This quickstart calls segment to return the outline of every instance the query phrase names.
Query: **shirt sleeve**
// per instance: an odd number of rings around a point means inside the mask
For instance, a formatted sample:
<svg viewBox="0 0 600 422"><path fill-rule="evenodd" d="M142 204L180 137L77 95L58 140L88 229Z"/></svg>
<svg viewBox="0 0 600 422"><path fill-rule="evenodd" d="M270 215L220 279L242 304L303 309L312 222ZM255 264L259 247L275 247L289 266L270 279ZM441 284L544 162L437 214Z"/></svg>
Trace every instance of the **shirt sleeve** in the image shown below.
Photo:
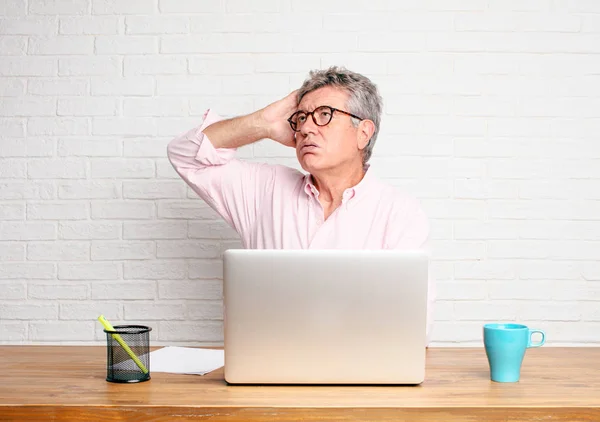
<svg viewBox="0 0 600 422"><path fill-rule="evenodd" d="M406 201L402 212L393 218L397 221L401 221L404 223L399 225L399 231L391 236L391 242L387 245L391 249L416 249L424 251L430 255L428 274L427 315L427 326L426 330L427 342L427 346L431 342L431 338L433 329L436 288L434 275L432 274L431 267L430 230L430 225L426 215L418 201L415 199L410 201Z"/></svg>
<svg viewBox="0 0 600 422"><path fill-rule="evenodd" d="M201 125L174 139L168 145L167 150L168 158L176 171L188 185L232 227L239 233L246 246L249 234L254 225L265 195L270 189L272 192L275 173L274 167L266 164L254 163L242 161L235 158L236 149L222 148L215 148L203 131L207 127L216 122L222 120L220 116L208 109Z"/></svg>

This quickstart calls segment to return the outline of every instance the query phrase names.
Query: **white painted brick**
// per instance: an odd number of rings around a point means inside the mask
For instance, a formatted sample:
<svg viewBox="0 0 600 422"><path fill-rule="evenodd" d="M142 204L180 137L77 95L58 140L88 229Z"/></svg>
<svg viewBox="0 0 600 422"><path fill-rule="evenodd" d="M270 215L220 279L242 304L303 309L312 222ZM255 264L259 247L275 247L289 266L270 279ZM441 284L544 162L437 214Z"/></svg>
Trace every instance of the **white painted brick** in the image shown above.
<svg viewBox="0 0 600 422"><path fill-rule="evenodd" d="M58 156L72 156L95 157L112 157L121 155L121 141L109 138L105 139L62 139L58 141Z"/></svg>
<svg viewBox="0 0 600 422"><path fill-rule="evenodd" d="M123 239L183 239L187 237L187 221L161 222L154 221L149 223L143 222L123 222Z"/></svg>
<svg viewBox="0 0 600 422"><path fill-rule="evenodd" d="M278 94L289 91L289 76L276 74L255 74L248 76L235 76L227 75L222 77L222 92L226 95L234 95L247 94L251 95Z"/></svg>
<svg viewBox="0 0 600 422"><path fill-rule="evenodd" d="M188 263L189 271L189 279L213 279L218 278L222 279L223 275L223 265L221 260L193 260Z"/></svg>
<svg viewBox="0 0 600 422"><path fill-rule="evenodd" d="M58 182L58 199L118 199L120 196L120 183L101 181L79 181L75 182Z"/></svg>
<svg viewBox="0 0 600 422"><path fill-rule="evenodd" d="M156 177L159 179L179 179L180 177L175 171L171 163L167 160L162 159L156 161Z"/></svg>
<svg viewBox="0 0 600 422"><path fill-rule="evenodd" d="M113 116L117 114L117 110L118 104L117 100L110 98L71 98L67 99L58 99L56 115L60 116Z"/></svg>
<svg viewBox="0 0 600 422"><path fill-rule="evenodd" d="M181 279L185 278L187 271L187 263L183 260L157 260L153 261L130 261L124 263L124 279L136 279L157 280L166 279L170 280L175 279Z"/></svg>
<svg viewBox="0 0 600 422"><path fill-rule="evenodd" d="M230 75L248 75L254 73L254 63L252 54L239 54L229 55L205 54L201 55L193 56L188 59L189 63L189 69L191 74ZM282 60L278 54L277 57Z"/></svg>
<svg viewBox="0 0 600 422"><path fill-rule="evenodd" d="M435 254L437 259L444 260L458 260L463 259L467 260L480 259L484 259L486 248L486 244L483 242L467 241L437 241L435 245Z"/></svg>
<svg viewBox="0 0 600 422"><path fill-rule="evenodd" d="M456 220L469 219L478 220L483 219L486 214L486 204L484 201L468 200L446 200L428 199L426 198L421 200L423 208L424 208L429 218L442 219L452 219Z"/></svg>
<svg viewBox="0 0 600 422"><path fill-rule="evenodd" d="M516 272L514 263L508 260L487 260L485 261L469 261L455 262L454 267L455 279L460 280L469 279L482 280L480 279L505 280L514 280Z"/></svg>
<svg viewBox="0 0 600 422"><path fill-rule="evenodd" d="M2 321L0 324L0 342L4 344L18 344L26 341L27 337L27 322L19 321Z"/></svg>
<svg viewBox="0 0 600 422"><path fill-rule="evenodd" d="M157 258L218 258L220 255L219 245L215 242L199 241L179 241L157 241Z"/></svg>
<svg viewBox="0 0 600 422"><path fill-rule="evenodd" d="M223 343L223 326L221 321L197 321L193 322L177 321L161 321L159 324L159 339L162 341L175 341L212 342Z"/></svg>
<svg viewBox="0 0 600 422"><path fill-rule="evenodd" d="M193 3L186 0L159 0L159 9L161 13L181 13L185 14L202 13L211 13L223 11L222 2L219 0L205 0L200 3L193 2Z"/></svg>
<svg viewBox="0 0 600 422"><path fill-rule="evenodd" d="M17 178L26 178L26 173L27 164L25 161L17 159L0 159L0 178L6 179Z"/></svg>
<svg viewBox="0 0 600 422"><path fill-rule="evenodd" d="M457 221L454 226L454 238L458 240L479 240L502 239L518 239L519 226L516 222L506 221L480 222L473 222Z"/></svg>
<svg viewBox="0 0 600 422"><path fill-rule="evenodd" d="M574 302L549 303L532 301L525 304L520 305L518 315L520 320L527 321L578 321L582 319L582 308L579 303Z"/></svg>
<svg viewBox="0 0 600 422"><path fill-rule="evenodd" d="M292 43L289 36L282 34L256 33L249 36L245 33L212 33L208 34L184 36L174 35L161 36L160 52L166 54L205 53L268 53L287 52L291 51L296 52L314 52L314 49L303 46L316 41L316 37L311 40L307 40L305 45L298 37L296 40L296 49L292 50ZM339 51L337 44L335 49L331 48L325 49L328 51ZM342 40L347 45L348 41Z"/></svg>
<svg viewBox="0 0 600 422"><path fill-rule="evenodd" d="M39 95L87 95L89 88L89 82L85 79L78 79L70 78L66 79L44 78L29 78L27 86L27 90L28 94Z"/></svg>
<svg viewBox="0 0 600 422"><path fill-rule="evenodd" d="M58 266L58 279L63 280L114 280L120 278L120 272L121 264L113 262L102 263L90 262L84 263L60 263ZM92 283L92 288L93 290L94 283Z"/></svg>
<svg viewBox="0 0 600 422"><path fill-rule="evenodd" d="M236 239L240 237L235 230L222 220L212 221L214 222L202 221L197 222L193 221L189 221L189 237L193 239Z"/></svg>
<svg viewBox="0 0 600 422"><path fill-rule="evenodd" d="M436 301L434 309L434 321L450 321L454 319L454 303L450 301Z"/></svg>
<svg viewBox="0 0 600 422"><path fill-rule="evenodd" d="M223 296L222 280L172 280L166 280L164 281L158 281L158 297L161 299L196 299L217 300L221 300Z"/></svg>
<svg viewBox="0 0 600 422"><path fill-rule="evenodd" d="M457 179L455 181L454 190L455 198L466 199L516 199L518 195L519 186L516 182L504 180L489 180L467 179Z"/></svg>
<svg viewBox="0 0 600 422"><path fill-rule="evenodd" d="M202 220L215 220L220 218L215 211L203 202L195 201L191 201L158 201L158 218L163 219L174 219L181 220L179 219Z"/></svg>
<svg viewBox="0 0 600 422"><path fill-rule="evenodd" d="M504 32L509 32L516 31L518 27L518 21L513 13L489 12L479 12L475 13L457 13L454 17L455 31L481 31Z"/></svg>
<svg viewBox="0 0 600 422"><path fill-rule="evenodd" d="M490 299L495 300L548 300L552 299L553 290L552 287L552 282L546 281L537 281L530 280L525 283L521 281L504 281L494 281L488 283L488 294Z"/></svg>
<svg viewBox="0 0 600 422"><path fill-rule="evenodd" d="M188 117L178 118L166 117L157 120L157 132L158 136L163 137L170 137L171 139L176 136L188 132L191 127L199 126L197 117Z"/></svg>
<svg viewBox="0 0 600 422"><path fill-rule="evenodd" d="M150 302L129 302L124 304L124 314L126 320L183 320L185 317L185 308L182 304L178 303L161 304Z"/></svg>
<svg viewBox="0 0 600 422"><path fill-rule="evenodd" d="M54 261L58 262L63 261L82 261L89 260L90 256L90 247L89 242L59 241L55 241L51 242L29 242L27 246L27 261Z"/></svg>
<svg viewBox="0 0 600 422"><path fill-rule="evenodd" d="M129 98L124 100L124 115L127 116L137 117L152 116L160 117L167 116L184 116L188 114L188 102L185 98L159 97L153 98ZM164 157L164 147L162 153ZM141 143L143 141L137 141Z"/></svg>
<svg viewBox="0 0 600 422"><path fill-rule="evenodd" d="M84 159L74 159L70 158L62 159L55 159L33 159L28 162L28 177L32 179L74 179L85 178L86 171Z"/></svg>
<svg viewBox="0 0 600 422"><path fill-rule="evenodd" d="M132 0L125 2L118 0L93 0L92 7L92 14L107 15L138 14L153 14L157 9L156 0Z"/></svg>
<svg viewBox="0 0 600 422"><path fill-rule="evenodd" d="M4 136L11 137L25 137L25 119L9 118L0 118L0 131Z"/></svg>
<svg viewBox="0 0 600 422"><path fill-rule="evenodd" d="M124 58L124 75L128 77L138 75L157 75L180 74L187 74L187 60L184 55L180 57L174 56L163 57L159 56L128 56Z"/></svg>
<svg viewBox="0 0 600 422"><path fill-rule="evenodd" d="M596 262L591 262L583 264L582 277L586 280L591 280L595 281L600 280L600 263Z"/></svg>
<svg viewBox="0 0 600 422"><path fill-rule="evenodd" d="M0 96L5 97L20 96L24 94L25 90L25 79L10 78L6 78L0 77Z"/></svg>
<svg viewBox="0 0 600 422"><path fill-rule="evenodd" d="M124 136L153 136L157 134L156 121L155 119L140 118L123 118L119 117L113 118L108 118L98 117L92 119L92 131L93 135L98 135L105 136L109 135Z"/></svg>
<svg viewBox="0 0 600 422"><path fill-rule="evenodd" d="M58 315L58 304L22 304L0 303L0 319L3 320L13 319L24 320L33 320L56 319Z"/></svg>
<svg viewBox="0 0 600 422"><path fill-rule="evenodd" d="M60 222L58 228L58 239L77 240L114 240L120 238L121 226L121 222Z"/></svg>
<svg viewBox="0 0 600 422"><path fill-rule="evenodd" d="M0 34L21 35L51 35L57 33L58 25L58 19L55 17L43 17L25 18L4 18L0 19Z"/></svg>
<svg viewBox="0 0 600 422"><path fill-rule="evenodd" d="M54 279L56 273L54 264L46 263L0 263L0 279Z"/></svg>
<svg viewBox="0 0 600 422"><path fill-rule="evenodd" d="M47 321L45 322L31 322L29 326L29 336L31 341L51 341L55 342L76 341L90 341L94 340L94 326L95 322L89 321Z"/></svg>
<svg viewBox="0 0 600 422"><path fill-rule="evenodd" d="M85 16L87 17L61 17L59 27L59 33L69 35L79 35L83 34L90 35L109 35L118 34L119 28L119 19L116 17L96 17L98 16L91 17Z"/></svg>
<svg viewBox="0 0 600 422"><path fill-rule="evenodd" d="M96 321L99 315L103 315L110 321L118 320L122 318L122 305L117 303L93 301L94 302L64 303L59 304L59 320L92 320Z"/></svg>
<svg viewBox="0 0 600 422"><path fill-rule="evenodd" d="M157 35L170 34L182 34L189 33L189 20L187 16L129 16L125 18L126 34L153 34Z"/></svg>
<svg viewBox="0 0 600 422"><path fill-rule="evenodd" d="M51 116L56 115L56 101L54 98L40 97L21 97L17 98L4 98L0 106L0 116L22 116L26 117L31 116Z"/></svg>
<svg viewBox="0 0 600 422"><path fill-rule="evenodd" d="M0 261L25 261L25 243L7 242L0 242ZM0 297L4 297L1 295L0 293Z"/></svg>
<svg viewBox="0 0 600 422"><path fill-rule="evenodd" d="M169 142L170 138L164 139L154 139L132 140L123 140L124 151L123 155L126 157L157 157L164 158L166 149Z"/></svg>
<svg viewBox="0 0 600 422"><path fill-rule="evenodd" d="M152 241L93 241L91 248L91 256L92 260L130 260L151 259L156 256L156 244Z"/></svg>
<svg viewBox="0 0 600 422"><path fill-rule="evenodd" d="M235 96L236 100L232 103L232 97L220 96L216 97L204 96L199 98L195 97L190 98L190 115L203 116L209 107L215 110L218 110L223 117L233 117L248 114L262 107L262 104L256 107L254 100L250 97L243 97ZM253 144L251 144L241 149L247 148L252 149Z"/></svg>
<svg viewBox="0 0 600 422"><path fill-rule="evenodd" d="M58 61L56 58L38 57L11 57L9 58L3 58L0 62L0 75L9 76L53 76L57 74L58 66Z"/></svg>
<svg viewBox="0 0 600 422"><path fill-rule="evenodd" d="M189 95L216 95L221 94L221 78L215 77L187 76L166 76L158 75L156 78L157 95L161 96L180 95L178 96Z"/></svg>
<svg viewBox="0 0 600 422"><path fill-rule="evenodd" d="M100 55L109 54L149 54L158 53L158 38L151 36L118 36L97 36L95 43L95 53Z"/></svg>
<svg viewBox="0 0 600 422"><path fill-rule="evenodd" d="M137 77L119 78L92 78L91 83L91 94L101 96L150 96L154 94L154 78L147 76L135 76Z"/></svg>
<svg viewBox="0 0 600 422"><path fill-rule="evenodd" d="M79 58L60 58L58 66L58 74L62 76L116 76L120 75L122 65L121 64L121 59L117 57L91 57ZM94 89L98 89L97 84Z"/></svg>
<svg viewBox="0 0 600 422"><path fill-rule="evenodd" d="M186 191L185 186L178 181L163 181L141 182L125 181L123 184L123 197L127 199L177 199L186 197Z"/></svg>
<svg viewBox="0 0 600 422"><path fill-rule="evenodd" d="M504 1L494 0L490 0L488 7L493 11L509 11L513 12L518 11L541 11L549 9L551 3L547 0L530 0L520 1L510 0Z"/></svg>
<svg viewBox="0 0 600 422"><path fill-rule="evenodd" d="M48 201L43 203L27 203L27 220L79 220L86 219L89 214L89 204L82 202L75 202L71 201L67 202L52 202Z"/></svg>
<svg viewBox="0 0 600 422"><path fill-rule="evenodd" d="M21 300L27 298L27 287L24 282L14 281L10 281L6 282L0 282L0 297L3 301L12 300Z"/></svg>
<svg viewBox="0 0 600 422"><path fill-rule="evenodd" d="M600 238L600 221L562 221L558 222L552 221L541 221L529 220L521 222L520 232L520 238L527 239L556 239L585 240L594 240Z"/></svg>
<svg viewBox="0 0 600 422"><path fill-rule="evenodd" d="M54 136L71 135L87 135L89 131L88 119L79 117L74 118L60 117L35 117L28 119L27 127L27 135L37 135L41 136L46 135Z"/></svg>
<svg viewBox="0 0 600 422"><path fill-rule="evenodd" d="M0 16L21 16L26 15L27 11L27 5L26 0L5 0L0 3Z"/></svg>
<svg viewBox="0 0 600 422"><path fill-rule="evenodd" d="M432 179L428 180L414 179L392 179L388 181L390 185L394 186L400 189L401 191L410 193L417 197L424 198L452 198L452 183L449 181L441 179Z"/></svg>
<svg viewBox="0 0 600 422"><path fill-rule="evenodd" d="M89 12L90 4L90 0L29 0L29 14L50 15L83 15Z"/></svg>
<svg viewBox="0 0 600 422"><path fill-rule="evenodd" d="M583 282L571 280L559 280L552 284L553 291L551 297L555 301L577 301L590 302L588 301L597 302L600 298L600 287L596 281L588 282Z"/></svg>
<svg viewBox="0 0 600 422"><path fill-rule="evenodd" d="M113 299L124 300L132 299L139 300L147 300L154 299L156 295L156 281L143 281L121 280L123 281L106 283L98 282L94 282L92 285L92 299L99 300Z"/></svg>
<svg viewBox="0 0 600 422"><path fill-rule="evenodd" d="M516 303L512 301L494 301L490 302L480 301L475 302L465 301L459 301L454 304L454 311L456 319L462 321L514 321L517 317L518 311L518 307Z"/></svg>
<svg viewBox="0 0 600 422"><path fill-rule="evenodd" d="M223 305L222 301L215 302L209 301L199 301L195 302L186 302L186 313L187 319L192 320L223 320Z"/></svg>
<svg viewBox="0 0 600 422"><path fill-rule="evenodd" d="M7 183L0 183L0 199L6 200L13 199L54 199L56 196L54 192L54 187L52 182L11 182Z"/></svg>
<svg viewBox="0 0 600 422"><path fill-rule="evenodd" d="M95 202L91 204L91 214L93 219L111 219L122 220L133 219L137 220L142 219L149 219L153 218L155 214L154 209L154 204L147 201L103 201L99 202Z"/></svg>
<svg viewBox="0 0 600 422"><path fill-rule="evenodd" d="M592 321L596 322L600 321L600 307L595 303L592 302L588 303L583 303L581 308L582 318L585 321Z"/></svg>
<svg viewBox="0 0 600 422"><path fill-rule="evenodd" d="M4 56L15 56L24 55L26 51L27 37L23 36L11 36L3 35L0 39L0 53Z"/></svg>
<svg viewBox="0 0 600 422"><path fill-rule="evenodd" d="M94 38L90 36L63 36L47 37L35 36L30 38L28 45L28 54L33 55L65 55L90 54L93 52Z"/></svg>
<svg viewBox="0 0 600 422"><path fill-rule="evenodd" d="M29 282L27 291L29 299L52 300L62 299L73 300L79 300L86 299L88 295L88 288L87 284L58 284L54 283L50 284L46 282L42 283L38 282Z"/></svg>
<svg viewBox="0 0 600 422"><path fill-rule="evenodd" d="M0 222L0 239L5 240L20 240L24 241L31 240L49 240L56 239L56 225L53 223L25 222Z"/></svg>
<svg viewBox="0 0 600 422"><path fill-rule="evenodd" d="M119 179L130 178L151 178L155 175L154 163L151 159L117 158L113 158L111 159L91 159L91 178L115 178Z"/></svg>

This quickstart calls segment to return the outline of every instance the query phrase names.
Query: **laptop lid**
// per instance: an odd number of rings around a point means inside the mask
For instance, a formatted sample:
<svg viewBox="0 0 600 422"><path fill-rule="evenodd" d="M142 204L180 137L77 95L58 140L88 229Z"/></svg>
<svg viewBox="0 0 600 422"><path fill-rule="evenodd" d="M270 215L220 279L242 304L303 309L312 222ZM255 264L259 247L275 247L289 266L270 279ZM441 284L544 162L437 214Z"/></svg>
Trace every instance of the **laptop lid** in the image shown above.
<svg viewBox="0 0 600 422"><path fill-rule="evenodd" d="M224 252L224 310L225 378L228 383L353 384L417 384L424 381L426 333L428 254L418 251L371 250L261 250L235 249Z"/></svg>

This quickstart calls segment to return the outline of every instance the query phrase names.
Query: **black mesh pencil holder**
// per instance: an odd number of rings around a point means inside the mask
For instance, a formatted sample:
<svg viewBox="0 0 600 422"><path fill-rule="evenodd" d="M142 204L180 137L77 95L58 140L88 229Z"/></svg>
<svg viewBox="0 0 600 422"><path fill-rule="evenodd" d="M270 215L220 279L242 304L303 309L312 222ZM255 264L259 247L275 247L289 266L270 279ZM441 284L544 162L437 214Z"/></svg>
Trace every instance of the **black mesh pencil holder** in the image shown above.
<svg viewBox="0 0 600 422"><path fill-rule="evenodd" d="M122 325L120 326L114 326L114 331L104 330L107 335L107 381L118 383L133 383L146 381L150 379L149 346L149 334L152 328L146 326L136 325Z"/></svg>

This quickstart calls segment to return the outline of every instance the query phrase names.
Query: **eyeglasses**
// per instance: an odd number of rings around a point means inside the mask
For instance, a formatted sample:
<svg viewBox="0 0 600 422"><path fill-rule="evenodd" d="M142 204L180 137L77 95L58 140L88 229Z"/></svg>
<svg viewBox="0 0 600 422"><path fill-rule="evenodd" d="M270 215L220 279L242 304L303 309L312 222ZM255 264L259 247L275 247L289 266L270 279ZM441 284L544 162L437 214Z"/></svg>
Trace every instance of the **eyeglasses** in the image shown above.
<svg viewBox="0 0 600 422"><path fill-rule="evenodd" d="M310 114L314 123L318 126L325 126L331 122L334 112L342 113L362 121L363 119L357 116L342 110L327 106L320 106L311 112L301 111L296 112L286 121L288 121L293 131L299 132Z"/></svg>

